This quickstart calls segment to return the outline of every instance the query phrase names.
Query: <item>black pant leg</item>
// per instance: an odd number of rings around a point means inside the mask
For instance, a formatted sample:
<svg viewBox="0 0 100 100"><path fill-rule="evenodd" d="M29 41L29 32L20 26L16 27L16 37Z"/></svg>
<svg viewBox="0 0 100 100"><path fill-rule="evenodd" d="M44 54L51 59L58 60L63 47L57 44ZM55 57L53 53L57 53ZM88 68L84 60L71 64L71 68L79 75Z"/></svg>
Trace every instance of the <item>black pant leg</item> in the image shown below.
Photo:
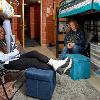
<svg viewBox="0 0 100 100"><path fill-rule="evenodd" d="M48 65L48 64L40 62L40 61L34 58L21 58L17 60L10 61L9 64L4 65L5 68L11 70L22 70L26 69L30 67L34 67L42 69L48 69L53 68Z"/></svg>
<svg viewBox="0 0 100 100"><path fill-rule="evenodd" d="M36 51L30 51L30 52L22 54L21 57L22 58L36 58L42 62L46 63L50 62L48 61L51 59L46 56Z"/></svg>

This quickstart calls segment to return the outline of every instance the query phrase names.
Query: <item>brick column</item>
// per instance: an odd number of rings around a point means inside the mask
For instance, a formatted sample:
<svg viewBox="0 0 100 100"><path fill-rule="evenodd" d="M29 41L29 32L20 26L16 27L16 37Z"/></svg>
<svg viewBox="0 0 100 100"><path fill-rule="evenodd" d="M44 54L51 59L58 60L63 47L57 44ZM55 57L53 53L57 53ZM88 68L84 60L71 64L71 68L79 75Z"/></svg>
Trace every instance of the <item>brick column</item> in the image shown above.
<svg viewBox="0 0 100 100"><path fill-rule="evenodd" d="M46 31L46 17L47 9L46 8L47 4L47 0L42 0L41 7L42 8L41 11L41 45L44 46L46 45L46 34L47 36Z"/></svg>
<svg viewBox="0 0 100 100"><path fill-rule="evenodd" d="M51 42L54 42L54 24L52 12L53 8L53 0L42 0L42 15L41 28L41 45L45 45L45 46Z"/></svg>
<svg viewBox="0 0 100 100"><path fill-rule="evenodd" d="M13 34L17 35L17 18L12 18L12 30ZM13 6L15 13L16 15L17 13L17 7L18 6L14 5Z"/></svg>

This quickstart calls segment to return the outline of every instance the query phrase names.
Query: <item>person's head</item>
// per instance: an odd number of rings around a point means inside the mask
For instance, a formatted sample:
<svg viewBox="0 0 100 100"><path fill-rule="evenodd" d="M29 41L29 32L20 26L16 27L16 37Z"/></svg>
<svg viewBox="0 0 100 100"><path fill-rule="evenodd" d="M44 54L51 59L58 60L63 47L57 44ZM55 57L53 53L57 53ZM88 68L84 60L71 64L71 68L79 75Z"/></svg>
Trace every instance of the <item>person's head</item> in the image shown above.
<svg viewBox="0 0 100 100"><path fill-rule="evenodd" d="M0 40L3 40L5 38L5 34L4 30L0 25Z"/></svg>
<svg viewBox="0 0 100 100"><path fill-rule="evenodd" d="M79 29L79 25L78 25L77 21L74 20L70 20L68 23L70 27L73 31L77 31L75 30Z"/></svg>

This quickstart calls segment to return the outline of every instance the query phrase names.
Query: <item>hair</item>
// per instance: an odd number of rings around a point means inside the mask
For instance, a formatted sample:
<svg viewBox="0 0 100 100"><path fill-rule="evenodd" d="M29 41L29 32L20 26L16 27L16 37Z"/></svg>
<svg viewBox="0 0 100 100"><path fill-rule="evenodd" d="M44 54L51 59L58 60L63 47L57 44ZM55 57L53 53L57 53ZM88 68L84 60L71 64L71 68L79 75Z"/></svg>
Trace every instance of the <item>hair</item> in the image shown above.
<svg viewBox="0 0 100 100"><path fill-rule="evenodd" d="M80 27L76 20L71 19L71 20L68 21L68 24L73 23L74 23L76 29L79 29Z"/></svg>
<svg viewBox="0 0 100 100"><path fill-rule="evenodd" d="M5 39L1 40L0 41L0 51L4 52L5 54L7 52L7 48L6 44ZM5 33L3 27L0 26L0 34L1 34L5 35ZM0 36L1 36L2 35L0 35Z"/></svg>
<svg viewBox="0 0 100 100"><path fill-rule="evenodd" d="M1 35L3 35L4 37L5 33L4 29L1 25L0 27L0 37L3 37Z"/></svg>

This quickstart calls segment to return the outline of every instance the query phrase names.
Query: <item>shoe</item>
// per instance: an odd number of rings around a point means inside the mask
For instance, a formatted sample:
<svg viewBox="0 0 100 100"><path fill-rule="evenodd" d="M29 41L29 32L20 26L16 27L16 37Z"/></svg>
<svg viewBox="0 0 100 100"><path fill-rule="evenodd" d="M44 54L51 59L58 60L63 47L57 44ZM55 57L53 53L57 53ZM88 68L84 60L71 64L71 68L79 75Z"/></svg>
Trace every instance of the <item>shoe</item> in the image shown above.
<svg viewBox="0 0 100 100"><path fill-rule="evenodd" d="M65 74L67 70L71 68L72 66L72 59L70 59L68 66L65 68L64 73Z"/></svg>
<svg viewBox="0 0 100 100"><path fill-rule="evenodd" d="M61 75L64 73L64 68L59 67L59 68L55 71Z"/></svg>
<svg viewBox="0 0 100 100"><path fill-rule="evenodd" d="M69 64L70 66L71 64L70 63L70 59L69 57L65 64L57 68L56 72L57 72L61 75L65 73L67 70L68 69L69 69ZM68 67L68 68L67 68L67 67Z"/></svg>
<svg viewBox="0 0 100 100"><path fill-rule="evenodd" d="M67 60L70 59L68 57L64 60L58 60L50 59L48 63L47 64L51 65L54 69L56 72L57 68L58 68L65 65Z"/></svg>

